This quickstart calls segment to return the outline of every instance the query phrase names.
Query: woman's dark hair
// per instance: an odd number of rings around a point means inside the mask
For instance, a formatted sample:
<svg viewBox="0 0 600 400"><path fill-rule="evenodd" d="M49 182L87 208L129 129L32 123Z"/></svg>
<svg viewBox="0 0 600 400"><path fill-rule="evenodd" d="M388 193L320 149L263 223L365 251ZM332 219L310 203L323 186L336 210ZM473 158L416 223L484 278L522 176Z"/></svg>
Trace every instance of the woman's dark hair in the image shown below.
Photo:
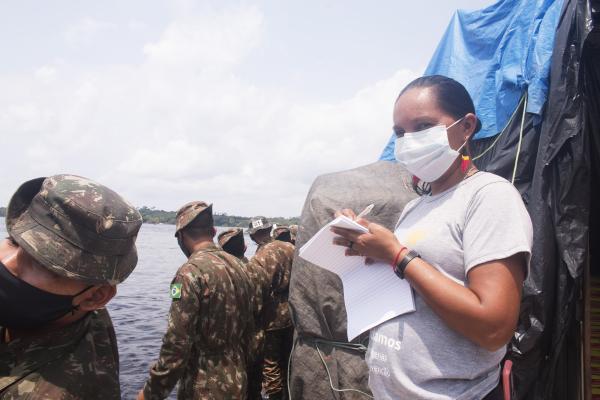
<svg viewBox="0 0 600 400"><path fill-rule="evenodd" d="M454 79L440 75L431 75L418 78L409 83L400 93L398 98L410 89L419 88L432 88L435 93L439 107L447 113L457 119L461 118L469 113L475 114L475 108L472 100L469 94L463 85ZM481 123L478 119L477 125L475 129L475 133L479 131L481 127Z"/></svg>
<svg viewBox="0 0 600 400"><path fill-rule="evenodd" d="M466 88L459 82L451 78L440 75L431 75L418 78L409 83L400 93L398 99L406 92L412 89L419 88L430 88L434 90L438 105L442 110L456 119L462 118L469 113L475 114L475 109L474 104ZM429 183L419 181L418 179L413 179L413 188L418 195L430 194L431 189ZM478 118L474 133L478 132L481 128L481 123Z"/></svg>

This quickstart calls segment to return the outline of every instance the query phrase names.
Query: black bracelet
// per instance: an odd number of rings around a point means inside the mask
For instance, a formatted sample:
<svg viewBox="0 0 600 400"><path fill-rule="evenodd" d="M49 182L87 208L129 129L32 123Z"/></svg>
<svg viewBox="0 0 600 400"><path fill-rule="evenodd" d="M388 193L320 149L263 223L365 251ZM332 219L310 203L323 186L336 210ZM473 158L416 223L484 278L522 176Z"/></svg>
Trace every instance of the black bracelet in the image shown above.
<svg viewBox="0 0 600 400"><path fill-rule="evenodd" d="M395 267L394 270L395 273L399 278L404 279L404 272L407 266L414 258L419 257L420 259L420 255L417 252L413 250L409 250L405 255L399 262Z"/></svg>

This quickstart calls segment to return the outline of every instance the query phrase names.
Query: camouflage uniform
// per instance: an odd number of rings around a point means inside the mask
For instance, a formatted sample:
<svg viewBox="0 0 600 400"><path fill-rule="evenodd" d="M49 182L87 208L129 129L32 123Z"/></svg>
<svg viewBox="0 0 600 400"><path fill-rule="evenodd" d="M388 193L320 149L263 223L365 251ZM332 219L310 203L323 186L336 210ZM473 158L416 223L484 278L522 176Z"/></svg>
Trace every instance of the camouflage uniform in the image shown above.
<svg viewBox="0 0 600 400"><path fill-rule="evenodd" d="M264 342L264 330L260 328L261 323L260 314L262 307L262 289L255 273L252 273L248 268L248 258L244 256L240 257L240 251L245 248L243 232L242 228L231 228L221 232L218 236L218 244L227 252L239 258L252 280L255 291L253 295L253 299L255 303L255 324L256 328L253 341L248 352L247 376L248 380L248 398L251 400L261 400L263 358L262 354Z"/></svg>
<svg viewBox="0 0 600 400"><path fill-rule="evenodd" d="M257 244L257 248L255 252L255 255L259 253L262 249L263 248L268 244L273 242L274 240L274 239L270 237L270 238L263 242Z"/></svg>
<svg viewBox="0 0 600 400"><path fill-rule="evenodd" d="M23 184L12 197L7 210L6 224L9 235L25 252L54 273L90 284L119 283L129 275L137 263L135 240L143 219L135 208L110 189L84 178L70 175L58 175L47 178L34 179ZM68 325L53 329L43 327L28 330L28 336L18 336L6 344L5 340L8 327L0 328L0 399L69 399L120 399L118 349L112 322L105 308L88 313L85 317Z"/></svg>
<svg viewBox="0 0 600 400"><path fill-rule="evenodd" d="M263 296L262 325L265 330L263 381L263 388L270 398L284 398L286 391L286 379L287 363L291 349L293 330L291 323L288 305L288 291L294 248L292 244L280 241L271 241L260 246L255 256L250 260L249 269L257 281L261 282Z"/></svg>
<svg viewBox="0 0 600 400"><path fill-rule="evenodd" d="M9 343L0 343L0 399L5 400L28 399L62 399L66 400L85 399L120 399L119 368L119 359L116 339L112 323L106 310L102 309L91 313L73 324L41 336L15 339ZM0 328L0 336L4 337L4 329Z"/></svg>
<svg viewBox="0 0 600 400"><path fill-rule="evenodd" d="M168 326L158 360L151 368L149 377L143 389L145 400L165 399L179 380L178 399L244 399L247 395L247 350L251 343L254 332L255 306L250 300L255 290L243 265L238 259L212 243L193 253L185 264L176 273L171 285L180 285L180 295L173 298L169 314Z"/></svg>

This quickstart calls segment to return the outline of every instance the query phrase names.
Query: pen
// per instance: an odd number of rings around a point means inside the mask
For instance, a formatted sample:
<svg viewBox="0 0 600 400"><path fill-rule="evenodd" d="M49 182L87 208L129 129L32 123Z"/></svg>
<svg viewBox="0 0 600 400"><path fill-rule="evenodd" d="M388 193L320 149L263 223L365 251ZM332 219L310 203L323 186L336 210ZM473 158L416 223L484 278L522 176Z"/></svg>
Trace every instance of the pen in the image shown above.
<svg viewBox="0 0 600 400"><path fill-rule="evenodd" d="M357 215L355 219L357 220L365 216L370 213L374 206L374 204L370 204L362 211Z"/></svg>

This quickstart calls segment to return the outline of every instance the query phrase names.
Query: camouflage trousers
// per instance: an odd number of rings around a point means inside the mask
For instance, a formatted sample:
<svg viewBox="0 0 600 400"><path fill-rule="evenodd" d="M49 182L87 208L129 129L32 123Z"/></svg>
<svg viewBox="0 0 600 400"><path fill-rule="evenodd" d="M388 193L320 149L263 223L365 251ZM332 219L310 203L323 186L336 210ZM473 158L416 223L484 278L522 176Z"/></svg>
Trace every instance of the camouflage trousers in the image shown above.
<svg viewBox="0 0 600 400"><path fill-rule="evenodd" d="M263 380L263 390L269 399L287 399L287 368L293 342L293 325L286 328L268 331L266 331L264 349Z"/></svg>

